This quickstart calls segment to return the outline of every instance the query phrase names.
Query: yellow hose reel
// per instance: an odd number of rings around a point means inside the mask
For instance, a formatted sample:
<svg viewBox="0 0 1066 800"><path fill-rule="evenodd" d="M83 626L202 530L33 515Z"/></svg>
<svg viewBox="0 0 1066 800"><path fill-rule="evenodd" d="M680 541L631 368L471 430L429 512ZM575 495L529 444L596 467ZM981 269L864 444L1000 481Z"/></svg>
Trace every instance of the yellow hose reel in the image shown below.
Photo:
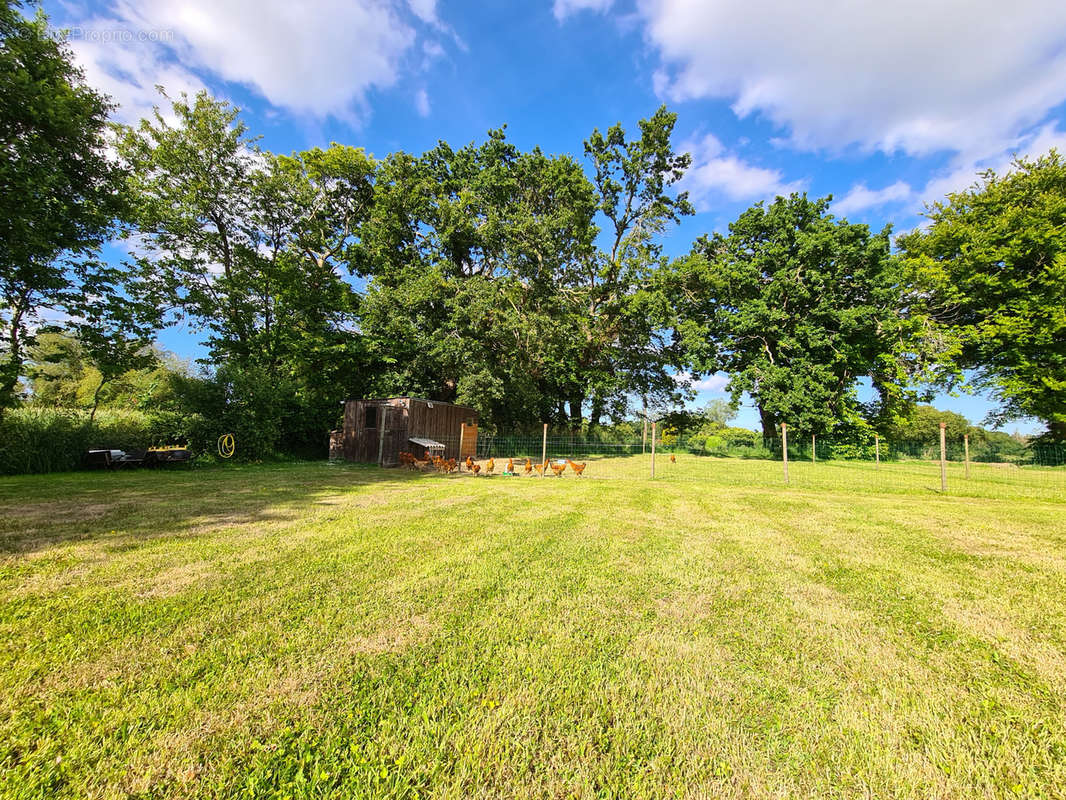
<svg viewBox="0 0 1066 800"><path fill-rule="evenodd" d="M234 455L235 449L235 440L233 434L227 433L219 437L217 447L219 456L223 458L229 458Z"/></svg>

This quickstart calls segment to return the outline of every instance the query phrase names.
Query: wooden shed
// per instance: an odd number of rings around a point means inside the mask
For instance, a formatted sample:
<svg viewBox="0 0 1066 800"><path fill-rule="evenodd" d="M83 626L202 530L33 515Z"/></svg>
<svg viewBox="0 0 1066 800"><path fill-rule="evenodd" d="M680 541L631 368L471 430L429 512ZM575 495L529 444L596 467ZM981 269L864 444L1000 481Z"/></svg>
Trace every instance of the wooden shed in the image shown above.
<svg viewBox="0 0 1066 800"><path fill-rule="evenodd" d="M349 461L375 463L385 467L399 464L399 453L404 450L422 458L430 442L441 444L443 448L432 447L433 452L447 458L462 459L475 453L477 433L478 413L471 408L413 397L392 397L394 398L346 400L340 440L344 458Z"/></svg>

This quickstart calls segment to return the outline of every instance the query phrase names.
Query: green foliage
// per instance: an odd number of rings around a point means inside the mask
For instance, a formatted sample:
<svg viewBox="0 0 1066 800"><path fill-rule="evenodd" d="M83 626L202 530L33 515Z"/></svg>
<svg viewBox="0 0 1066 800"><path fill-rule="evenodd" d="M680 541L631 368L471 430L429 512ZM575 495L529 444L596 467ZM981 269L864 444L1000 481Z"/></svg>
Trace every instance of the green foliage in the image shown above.
<svg viewBox="0 0 1066 800"><path fill-rule="evenodd" d="M798 430L824 432L858 410L854 391L859 376L870 376L885 405L899 401L907 377L901 349L906 341L898 268L889 251L889 228L872 235L867 227L834 219L828 212L829 199L810 200L803 194L748 208L730 227L729 236L700 237L689 256L675 262L671 285L679 314L678 332L693 363L703 372L726 371L734 403L747 391L760 409L764 436L775 436L781 420Z"/></svg>
<svg viewBox="0 0 1066 800"><path fill-rule="evenodd" d="M0 0L0 160L0 412L17 402L16 389L27 347L33 344L34 323L43 309L66 311L92 293L99 265L90 260L121 209L117 167L106 155L107 115L112 107L106 98L86 85L68 47L49 33L45 16L39 11L34 19L23 18L18 1Z"/></svg>
<svg viewBox="0 0 1066 800"><path fill-rule="evenodd" d="M970 437L971 459L981 461L1004 461L1021 459L1028 450L1029 442L1024 438L1017 438L1001 431L994 431L971 425L965 417L954 412L942 411L928 405L917 405L909 416L902 419L887 431L887 435L895 441L933 443L939 442L940 423L946 423L945 436L951 447L957 450L965 435Z"/></svg>
<svg viewBox="0 0 1066 800"><path fill-rule="evenodd" d="M949 194L947 203L935 203L927 212L931 226L899 238L915 290L915 304L935 326L941 341L938 378L947 385L960 381L962 370L974 370L974 386L993 389L1004 405L994 416L1000 420L1029 416L1046 421L1051 439L1066 442L1066 160L1053 150L1037 160L1016 159L1010 172L1000 177L988 170L971 190Z"/></svg>
<svg viewBox="0 0 1066 800"><path fill-rule="evenodd" d="M92 420L84 410L25 407L9 411L0 421L0 474L8 475L73 470L82 466L85 453L90 449L144 449L156 445L189 444L196 454L209 453L215 442L197 434L205 425L203 418L164 412L150 414L136 411L102 410Z"/></svg>
<svg viewBox="0 0 1066 800"><path fill-rule="evenodd" d="M662 336L669 308L653 277L662 265L654 236L690 209L683 193L675 197L667 192L689 162L671 151L669 142L675 116L662 109L642 124L640 138L628 141L620 125L591 136L584 149L596 172L592 182L573 159L517 150L499 129L485 143L456 149L443 142L418 158L400 152L385 160L377 181L373 220L360 263L371 279L359 315L378 369L377 393L411 393L476 406L485 423L512 427L543 419L581 430L586 407L593 427L606 415L623 416L629 393L674 398L679 394L668 368L681 366L677 353ZM595 248L597 211L609 221L609 248Z"/></svg>
<svg viewBox="0 0 1066 800"><path fill-rule="evenodd" d="M148 368L130 369L105 381L100 371L89 358L81 340L62 331L48 330L36 335L36 342L28 351L27 375L29 392L28 405L74 409L91 409L95 400L102 409L108 407L149 411L175 408L171 375L188 373L188 367L171 354L159 350L143 356L142 364L151 364Z"/></svg>
<svg viewBox="0 0 1066 800"><path fill-rule="evenodd" d="M473 405L482 412L483 423L512 426L553 418L560 387L572 370L568 356L576 334L571 325L575 305L560 290L560 277L568 264L586 255L595 234L593 192L579 166L568 157L549 157L537 150L524 154L506 140L503 131L491 131L488 142L455 150L443 142L420 158L396 153L384 162L377 184L369 283L360 312L362 327L378 367L377 394L408 393Z"/></svg>

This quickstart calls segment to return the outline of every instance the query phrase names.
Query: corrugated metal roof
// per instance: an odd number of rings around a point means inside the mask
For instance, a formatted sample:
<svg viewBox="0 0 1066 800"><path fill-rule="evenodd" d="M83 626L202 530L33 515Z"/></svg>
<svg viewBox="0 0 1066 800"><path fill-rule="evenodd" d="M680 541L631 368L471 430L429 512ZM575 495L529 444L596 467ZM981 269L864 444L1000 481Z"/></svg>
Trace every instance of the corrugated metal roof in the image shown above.
<svg viewBox="0 0 1066 800"><path fill-rule="evenodd" d="M408 441L425 448L432 449L444 449L445 445L434 440L425 438L419 438L411 437Z"/></svg>

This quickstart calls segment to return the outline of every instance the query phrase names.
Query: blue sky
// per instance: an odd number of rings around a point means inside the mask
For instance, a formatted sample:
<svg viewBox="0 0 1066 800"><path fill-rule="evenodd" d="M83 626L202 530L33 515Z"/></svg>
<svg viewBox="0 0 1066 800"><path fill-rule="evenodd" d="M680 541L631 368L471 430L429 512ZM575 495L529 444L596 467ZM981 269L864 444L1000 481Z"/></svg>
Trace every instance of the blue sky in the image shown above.
<svg viewBox="0 0 1066 800"><path fill-rule="evenodd" d="M920 224L923 204L971 184L980 168L1005 169L1013 153L1035 154L1066 145L1066 2L1052 0L898 0L892 3L825 0L553 0L491 4L429 0L325 0L303 4L272 0L157 0L88 2L49 0L43 5L55 25L71 29L70 43L90 82L119 101L118 119L133 123L158 102L157 83L173 94L205 88L237 104L265 148L282 153L339 140L381 155L399 149L420 154L441 139L462 145L505 123L516 145L581 156L582 142L593 129L620 121L629 129L664 102L679 114L675 142L695 159L685 183L700 212L668 235L667 251L679 255L699 234L722 229L751 203L793 190L834 197L834 213L878 228L891 221L898 232ZM991 406L985 397L940 397L936 404L979 421ZM187 358L198 354L194 332L171 329L161 338L166 346ZM698 401L716 396L723 378L705 380ZM755 426L756 414L745 408L739 422ZM1022 421L1006 429L1035 430L1036 424Z"/></svg>

